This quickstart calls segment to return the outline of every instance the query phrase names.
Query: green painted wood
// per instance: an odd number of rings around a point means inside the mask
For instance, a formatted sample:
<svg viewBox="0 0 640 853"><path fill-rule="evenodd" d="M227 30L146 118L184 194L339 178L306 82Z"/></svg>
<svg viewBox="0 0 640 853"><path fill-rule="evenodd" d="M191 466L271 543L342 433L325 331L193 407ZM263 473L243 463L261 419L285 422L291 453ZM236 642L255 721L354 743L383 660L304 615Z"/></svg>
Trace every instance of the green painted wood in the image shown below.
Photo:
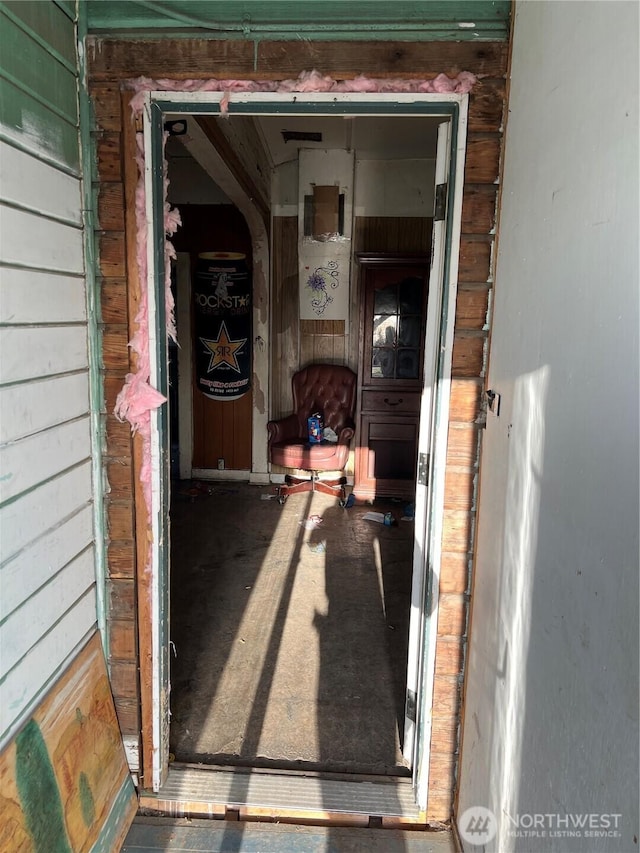
<svg viewBox="0 0 640 853"><path fill-rule="evenodd" d="M52 54L56 54L64 60L72 70L75 69L75 49L74 28L70 24L67 15L55 4L51 2L23 2L23 0L4 0L0 5L0 11L27 31L31 33L32 37L48 47Z"/></svg>
<svg viewBox="0 0 640 853"><path fill-rule="evenodd" d="M70 20L75 21L76 19L76 4L75 0L53 0L54 4L60 8L67 16Z"/></svg>
<svg viewBox="0 0 640 853"><path fill-rule="evenodd" d="M63 65L44 47L5 15L0 15L0 76L11 81L26 93L48 105L59 117L73 125L78 124L77 106L76 74Z"/></svg>
<svg viewBox="0 0 640 853"><path fill-rule="evenodd" d="M324 0L303 0L295 3L288 0L143 0L125 3L114 3L107 0L86 0L88 29L92 33L149 35L171 37L196 31L208 37L229 38L256 38L268 36L275 39L304 38L315 40L361 39L462 40L506 40L509 34L510 0L413 0L409 2L382 3L377 0Z"/></svg>
<svg viewBox="0 0 640 853"><path fill-rule="evenodd" d="M153 711L160 716L161 730L159 745L161 774L163 780L169 765L169 707L166 687L169 683L169 644L170 640L169 623L169 515L170 469L168 404L164 403L156 411L159 446L159 513L158 522L159 540L157 545L158 553L158 612L153 614L159 632L157 668L160 688L159 707ZM168 350L165 281L164 176L164 115L157 103L151 106L151 165L153 188L153 236L155 261L156 359L157 366L156 387L165 397L169 398L168 377Z"/></svg>
<svg viewBox="0 0 640 853"><path fill-rule="evenodd" d="M74 23L54 2L0 2L0 137L75 175L79 174L77 79Z"/></svg>
<svg viewBox="0 0 640 853"><path fill-rule="evenodd" d="M0 138L11 138L12 142L18 134L22 142L21 147L30 152L37 151L46 161L66 167L75 175L79 174L78 132L76 128L62 120L47 107L11 83L0 78Z"/></svg>

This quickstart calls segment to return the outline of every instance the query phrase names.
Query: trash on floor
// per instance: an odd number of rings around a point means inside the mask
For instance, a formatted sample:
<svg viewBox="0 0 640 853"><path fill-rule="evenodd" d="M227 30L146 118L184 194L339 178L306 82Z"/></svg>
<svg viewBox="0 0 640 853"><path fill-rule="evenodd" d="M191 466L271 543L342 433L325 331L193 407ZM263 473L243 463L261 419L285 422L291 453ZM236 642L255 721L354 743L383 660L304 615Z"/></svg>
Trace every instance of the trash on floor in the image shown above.
<svg viewBox="0 0 640 853"><path fill-rule="evenodd" d="M215 490L213 486L209 484L197 481L194 481L189 484L185 485L185 487L178 490L178 494L194 498L213 494Z"/></svg>
<svg viewBox="0 0 640 853"><path fill-rule="evenodd" d="M274 493L271 493L267 494L261 494L260 496L260 500L265 501L276 499L278 495Z"/></svg>
<svg viewBox="0 0 640 853"><path fill-rule="evenodd" d="M379 512L367 511L362 517L363 520L369 520L384 524L384 514Z"/></svg>
<svg viewBox="0 0 640 853"><path fill-rule="evenodd" d="M316 543L309 543L309 550L313 553L322 553L326 552L326 541L320 541Z"/></svg>
<svg viewBox="0 0 640 853"><path fill-rule="evenodd" d="M405 506L404 510L404 514L401 520L413 520L415 516L415 507L414 503L410 503Z"/></svg>
<svg viewBox="0 0 640 853"><path fill-rule="evenodd" d="M323 520L322 516L316 515L312 515L303 521L300 521L299 524L308 530L311 529L315 529Z"/></svg>
<svg viewBox="0 0 640 853"><path fill-rule="evenodd" d="M391 512L384 513L376 512L367 512L361 517L365 520L369 520L389 526L393 526L396 524L396 520Z"/></svg>

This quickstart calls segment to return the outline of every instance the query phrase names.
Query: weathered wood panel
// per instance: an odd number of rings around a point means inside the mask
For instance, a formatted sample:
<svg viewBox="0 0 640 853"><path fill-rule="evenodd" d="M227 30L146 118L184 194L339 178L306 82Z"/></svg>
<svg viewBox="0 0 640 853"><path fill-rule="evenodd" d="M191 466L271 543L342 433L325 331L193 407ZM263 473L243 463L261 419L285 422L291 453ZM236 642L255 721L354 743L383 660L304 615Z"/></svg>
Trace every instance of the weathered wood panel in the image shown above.
<svg viewBox="0 0 640 853"><path fill-rule="evenodd" d="M479 429L476 425L472 425L461 423L451 423L449 427L447 454L447 466L462 466L468 468L476 466L478 461L478 439Z"/></svg>
<svg viewBox="0 0 640 853"><path fill-rule="evenodd" d="M486 235L490 233L494 225L496 212L497 186L492 184L466 184L464 189L461 228L463 234L481 234Z"/></svg>
<svg viewBox="0 0 640 853"><path fill-rule="evenodd" d="M505 100L505 79L486 79L477 80L470 95L470 102L468 126L469 132L498 132L502 130Z"/></svg>
<svg viewBox="0 0 640 853"><path fill-rule="evenodd" d="M465 593L468 588L469 562L469 555L466 553L454 553L444 551L441 556L440 589L441 593Z"/></svg>
<svg viewBox="0 0 640 853"><path fill-rule="evenodd" d="M126 250L124 233L120 231L107 231L100 233L98 241L99 245L100 271L103 277L113 277L120 278L126 276L126 265L125 260Z"/></svg>
<svg viewBox="0 0 640 853"><path fill-rule="evenodd" d="M457 715L460 697L460 680L456 677L441 675L435 677L434 682L433 714L434 718L441 717L448 717Z"/></svg>
<svg viewBox="0 0 640 853"><path fill-rule="evenodd" d="M117 458L107 460L106 469L109 493L111 498L115 500L133 500L133 479L131 461L129 458Z"/></svg>
<svg viewBox="0 0 640 853"><path fill-rule="evenodd" d="M455 320L456 330L470 329L481 330L488 326L488 299L489 291L488 287L477 287L461 286L458 291L456 306L456 315Z"/></svg>
<svg viewBox="0 0 640 853"><path fill-rule="evenodd" d="M109 543L107 554L107 559L110 578L133 578L135 573L135 545L133 540L123 540L119 541L113 541Z"/></svg>
<svg viewBox="0 0 640 853"><path fill-rule="evenodd" d="M124 195L122 183L116 182L112 183L106 182L101 182L99 189L98 202L98 220L97 225L103 231L124 231Z"/></svg>
<svg viewBox="0 0 640 853"><path fill-rule="evenodd" d="M256 45L248 41L215 41L200 39L182 39L169 42L163 39L126 41L109 38L89 39L89 53L92 77L95 82L138 76L162 77L167 75L167 51L170 43L171 76L176 79L216 77L254 79L285 79L297 76L301 70L316 68L337 78L351 78L361 74L377 77L392 77L429 78L441 73L453 76L464 70L490 77L502 77L506 67L508 44L495 42L474 43L422 42L344 42L261 41Z"/></svg>
<svg viewBox="0 0 640 853"><path fill-rule="evenodd" d="M470 134L467 144L467 149L465 167L465 182L472 183L495 183L498 179L501 148L501 139L500 135L480 136Z"/></svg>
<svg viewBox="0 0 640 853"><path fill-rule="evenodd" d="M445 481L444 504L446 509L469 509L472 505L473 500L475 483L473 470L469 471L462 471L450 468L445 472Z"/></svg>
<svg viewBox="0 0 640 853"><path fill-rule="evenodd" d="M458 280L462 282L486 282L490 279L491 240L463 235L460 245Z"/></svg>
<svg viewBox="0 0 640 853"><path fill-rule="evenodd" d="M431 744L434 751L440 753L455 753L457 747L458 727L456 717L452 716L446 717L436 717L432 722L432 739Z"/></svg>
<svg viewBox="0 0 640 853"><path fill-rule="evenodd" d="M133 501L118 501L112 500L108 503L107 510L107 526L110 540L120 541L130 539L132 534L134 513L133 512Z"/></svg>
<svg viewBox="0 0 640 853"><path fill-rule="evenodd" d="M123 375L128 371L130 363L130 354L128 348L129 337L126 327L122 326L106 326L103 331L103 365L106 371L114 371L119 375Z"/></svg>
<svg viewBox="0 0 640 853"><path fill-rule="evenodd" d="M122 180L121 141L120 134L111 132L105 132L98 135L96 146L98 175L101 181L112 182Z"/></svg>
<svg viewBox="0 0 640 853"><path fill-rule="evenodd" d="M485 336L481 333L466 333L462 331L455 334L452 361L452 377L478 377L482 375L484 364L484 354Z"/></svg>
<svg viewBox="0 0 640 853"><path fill-rule="evenodd" d="M126 278L103 278L100 283L100 291L101 317L103 323L107 325L128 325L128 312Z"/></svg>
<svg viewBox="0 0 640 853"><path fill-rule="evenodd" d="M450 408L450 423L466 423L475 422L478 416L479 411L481 388L481 382L473 379L453 379L451 385Z"/></svg>
<svg viewBox="0 0 640 853"><path fill-rule="evenodd" d="M91 85L91 95L95 122L97 130L120 132L122 125L121 96L118 88L111 85Z"/></svg>
<svg viewBox="0 0 640 853"><path fill-rule="evenodd" d="M39 705L24 727L0 755L0 795L3 805L3 824L0 830L0 845L3 850L60 850L119 849L129 824L137 808L137 801L126 763L98 634L94 634L89 643L56 683L48 697Z"/></svg>
<svg viewBox="0 0 640 853"><path fill-rule="evenodd" d="M472 519L470 511L450 510L444 510L444 518L442 542L442 547L444 551L454 551L467 552L470 547L470 536L472 529Z"/></svg>
<svg viewBox="0 0 640 853"><path fill-rule="evenodd" d="M459 636L451 637L442 636L438 638L436 660L436 675L459 675L462 671L464 660L464 642Z"/></svg>
<svg viewBox="0 0 640 853"><path fill-rule="evenodd" d="M465 627L466 607L464 596L451 593L443 593L440 597L439 605L438 628L438 635L444 635L460 637L464 634Z"/></svg>
<svg viewBox="0 0 640 853"><path fill-rule="evenodd" d="M110 643L110 654L113 659L133 659L136 653L136 624L134 620L121 620L109 619Z"/></svg>

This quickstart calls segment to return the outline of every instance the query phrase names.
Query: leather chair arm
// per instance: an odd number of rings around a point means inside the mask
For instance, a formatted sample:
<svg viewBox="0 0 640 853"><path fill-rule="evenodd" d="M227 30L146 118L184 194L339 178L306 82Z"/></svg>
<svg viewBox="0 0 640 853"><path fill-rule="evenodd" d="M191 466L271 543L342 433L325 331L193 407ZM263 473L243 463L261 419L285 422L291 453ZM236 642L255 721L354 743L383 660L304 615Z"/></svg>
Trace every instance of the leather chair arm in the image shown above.
<svg viewBox="0 0 640 853"><path fill-rule="evenodd" d="M268 438L269 444L303 438L299 432L299 423L297 415L292 414L284 418L267 422Z"/></svg>
<svg viewBox="0 0 640 853"><path fill-rule="evenodd" d="M348 444L355 433L355 429L354 426L345 426L340 432L338 438L338 444Z"/></svg>

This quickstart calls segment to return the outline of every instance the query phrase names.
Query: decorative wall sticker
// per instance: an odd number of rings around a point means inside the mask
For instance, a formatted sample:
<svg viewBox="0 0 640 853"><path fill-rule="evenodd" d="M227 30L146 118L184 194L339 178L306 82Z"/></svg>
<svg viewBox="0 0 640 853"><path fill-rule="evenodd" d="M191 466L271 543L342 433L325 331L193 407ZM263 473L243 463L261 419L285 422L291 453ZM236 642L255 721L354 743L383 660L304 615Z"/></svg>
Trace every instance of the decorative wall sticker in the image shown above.
<svg viewBox="0 0 640 853"><path fill-rule="evenodd" d="M310 304L313 311L319 316L323 315L327 306L333 302L334 298L331 291L337 289L340 285L340 266L338 260L332 260L327 262L325 266L316 267L307 280L307 287L311 290L310 300Z"/></svg>

